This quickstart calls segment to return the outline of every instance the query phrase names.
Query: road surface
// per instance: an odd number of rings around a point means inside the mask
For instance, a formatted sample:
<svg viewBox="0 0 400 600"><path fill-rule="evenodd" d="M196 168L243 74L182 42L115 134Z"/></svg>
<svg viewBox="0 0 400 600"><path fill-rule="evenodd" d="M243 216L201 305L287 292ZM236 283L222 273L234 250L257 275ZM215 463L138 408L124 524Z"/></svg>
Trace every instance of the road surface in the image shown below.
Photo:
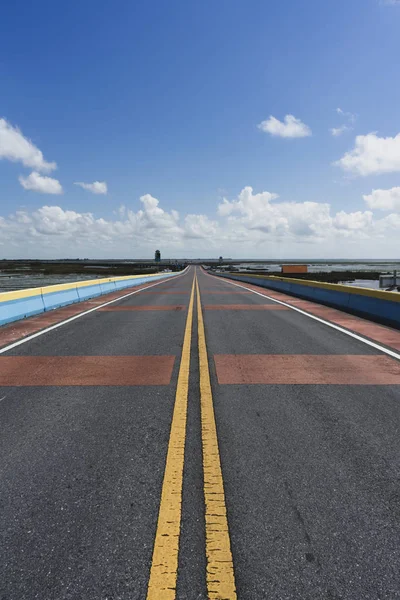
<svg viewBox="0 0 400 600"><path fill-rule="evenodd" d="M192 267L179 277L135 291L122 300L96 302L96 310L17 345L7 345L0 355L0 600L139 600L168 599L313 600L393 600L400 597L400 362L380 349L243 287L239 287Z"/></svg>

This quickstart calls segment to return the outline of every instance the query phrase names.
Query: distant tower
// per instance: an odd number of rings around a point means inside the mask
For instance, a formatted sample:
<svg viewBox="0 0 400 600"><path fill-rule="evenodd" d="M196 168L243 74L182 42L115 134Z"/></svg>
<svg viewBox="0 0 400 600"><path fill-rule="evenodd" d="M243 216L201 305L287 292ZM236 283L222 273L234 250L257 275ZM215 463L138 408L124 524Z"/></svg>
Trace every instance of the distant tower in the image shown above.
<svg viewBox="0 0 400 600"><path fill-rule="evenodd" d="M160 250L156 250L155 253L155 262L158 263L161 261L161 254Z"/></svg>
<svg viewBox="0 0 400 600"><path fill-rule="evenodd" d="M219 258L219 264L222 264L223 262L223 258L221 255Z"/></svg>

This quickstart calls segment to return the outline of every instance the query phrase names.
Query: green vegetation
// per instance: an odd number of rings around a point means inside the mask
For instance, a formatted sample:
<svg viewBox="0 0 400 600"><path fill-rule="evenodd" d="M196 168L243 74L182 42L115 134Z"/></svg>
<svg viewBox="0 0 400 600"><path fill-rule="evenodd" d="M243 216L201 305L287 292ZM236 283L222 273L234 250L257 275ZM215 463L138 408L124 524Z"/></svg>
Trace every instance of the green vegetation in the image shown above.
<svg viewBox="0 0 400 600"><path fill-rule="evenodd" d="M2 260L0 263L0 273L12 275L22 274L59 275L93 275L93 277L123 276L128 275L136 275L156 273L162 271L167 268L174 272L180 270L185 266L176 264L147 262L103 261L81 260L40 261L38 260Z"/></svg>

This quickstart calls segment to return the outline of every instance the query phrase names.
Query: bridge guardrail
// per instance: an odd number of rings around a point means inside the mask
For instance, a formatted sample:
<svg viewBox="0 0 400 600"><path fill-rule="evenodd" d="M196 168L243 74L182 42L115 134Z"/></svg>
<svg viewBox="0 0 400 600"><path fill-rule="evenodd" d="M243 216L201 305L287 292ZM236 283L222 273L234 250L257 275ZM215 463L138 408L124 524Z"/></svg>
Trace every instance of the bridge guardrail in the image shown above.
<svg viewBox="0 0 400 600"><path fill-rule="evenodd" d="M183 272L166 273L106 278L69 283L0 293L0 325L15 321L51 310L123 289L137 286L150 281L154 281L178 275Z"/></svg>
<svg viewBox="0 0 400 600"><path fill-rule="evenodd" d="M327 283L291 278L272 276L268 277L255 275L251 276L234 274L214 273L213 275L278 291L304 299L313 301L349 312L395 327L400 329L400 293Z"/></svg>

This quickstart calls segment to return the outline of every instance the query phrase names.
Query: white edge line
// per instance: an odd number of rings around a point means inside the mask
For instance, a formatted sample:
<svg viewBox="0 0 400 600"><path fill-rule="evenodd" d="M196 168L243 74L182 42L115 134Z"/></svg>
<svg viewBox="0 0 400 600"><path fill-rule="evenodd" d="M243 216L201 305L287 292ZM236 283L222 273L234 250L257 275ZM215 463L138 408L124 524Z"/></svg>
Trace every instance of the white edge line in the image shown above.
<svg viewBox="0 0 400 600"><path fill-rule="evenodd" d="M2 354L33 339L69 323L75 320L98 310L103 307L119 301L123 299L161 284L172 280L174 281L185 274L186 269L179 275L172 278L166 278L158 282L141 289L133 291L120 297L102 304L93 308L76 315L42 330L22 339L0 349L0 354Z"/></svg>
<svg viewBox="0 0 400 600"><path fill-rule="evenodd" d="M279 300L273 298L267 295L242 285L235 283L224 278L218 278L218 280L225 280L226 283L245 289L253 293L266 298L291 309L314 320L319 322L345 334L374 348L400 361L400 354L386 348L339 326L304 311L298 308ZM213 277L210 274L209 277Z"/></svg>

